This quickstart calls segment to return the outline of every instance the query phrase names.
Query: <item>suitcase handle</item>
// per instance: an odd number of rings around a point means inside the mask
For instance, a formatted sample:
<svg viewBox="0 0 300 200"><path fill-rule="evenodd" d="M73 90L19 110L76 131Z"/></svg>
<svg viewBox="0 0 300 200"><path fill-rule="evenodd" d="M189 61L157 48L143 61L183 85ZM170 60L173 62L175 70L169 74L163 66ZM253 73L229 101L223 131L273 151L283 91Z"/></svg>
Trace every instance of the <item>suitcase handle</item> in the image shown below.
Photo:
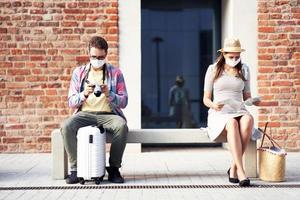
<svg viewBox="0 0 300 200"><path fill-rule="evenodd" d="M104 127L102 126L104 125L100 125L98 126L94 125L91 127L97 127L100 131L100 132L102 135L105 131Z"/></svg>
<svg viewBox="0 0 300 200"><path fill-rule="evenodd" d="M100 132L102 135L105 131L104 127L102 126L104 125L99 125L98 127L100 131Z"/></svg>

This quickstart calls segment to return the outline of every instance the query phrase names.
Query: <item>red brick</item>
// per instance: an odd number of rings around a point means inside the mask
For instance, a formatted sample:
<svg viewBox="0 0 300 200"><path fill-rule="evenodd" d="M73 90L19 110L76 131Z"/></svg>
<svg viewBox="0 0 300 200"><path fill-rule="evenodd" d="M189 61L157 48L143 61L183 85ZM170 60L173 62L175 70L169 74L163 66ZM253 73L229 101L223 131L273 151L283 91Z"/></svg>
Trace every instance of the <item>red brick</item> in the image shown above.
<svg viewBox="0 0 300 200"><path fill-rule="evenodd" d="M112 2L111 5L111 7L118 7L118 2L116 1L117 2Z"/></svg>
<svg viewBox="0 0 300 200"><path fill-rule="evenodd" d="M95 29L86 29L86 33L89 34L93 34L97 32L97 30Z"/></svg>
<svg viewBox="0 0 300 200"><path fill-rule="evenodd" d="M269 89L267 88L259 88L258 90L259 94L269 94Z"/></svg>
<svg viewBox="0 0 300 200"><path fill-rule="evenodd" d="M0 28L0 34L7 33L7 28Z"/></svg>
<svg viewBox="0 0 300 200"><path fill-rule="evenodd" d="M275 31L274 27L259 27L258 30L259 32L266 33L274 33Z"/></svg>
<svg viewBox="0 0 300 200"><path fill-rule="evenodd" d="M260 60L272 60L273 56L272 58L272 55L259 55L258 58Z"/></svg>
<svg viewBox="0 0 300 200"><path fill-rule="evenodd" d="M10 129L15 129L13 130L20 129L24 129L25 127L25 125L23 124L6 124L5 127L5 129L9 130Z"/></svg>
<svg viewBox="0 0 300 200"><path fill-rule="evenodd" d="M259 81L258 84L259 87L266 87L271 85L271 82L269 81Z"/></svg>
<svg viewBox="0 0 300 200"><path fill-rule="evenodd" d="M259 74L258 76L257 74L257 78L258 82L260 80L268 80L269 78L268 79L269 76L265 74Z"/></svg>
<svg viewBox="0 0 300 200"><path fill-rule="evenodd" d="M300 8L298 7L292 7L291 10L292 13L300 13Z"/></svg>
<svg viewBox="0 0 300 200"><path fill-rule="evenodd" d="M293 18L298 19L300 19L300 13L297 13L293 15Z"/></svg>
<svg viewBox="0 0 300 200"><path fill-rule="evenodd" d="M278 106L278 102L276 101L262 101L260 104L260 106Z"/></svg>
<svg viewBox="0 0 300 200"><path fill-rule="evenodd" d="M83 22L83 27L96 27L97 26L97 22Z"/></svg>
<svg viewBox="0 0 300 200"><path fill-rule="evenodd" d="M79 2L78 5L79 8L88 8L89 7L89 3L87 2Z"/></svg>
<svg viewBox="0 0 300 200"><path fill-rule="evenodd" d="M268 121L269 117L266 115L260 115L258 119L260 120L258 121Z"/></svg>
<svg viewBox="0 0 300 200"><path fill-rule="evenodd" d="M116 8L108 8L110 9L106 9L106 13L109 14L118 14L118 9Z"/></svg>
<svg viewBox="0 0 300 200"><path fill-rule="evenodd" d="M52 129L56 129L60 127L59 124L55 123L56 124L45 124L43 128L48 129L48 128L54 130Z"/></svg>
<svg viewBox="0 0 300 200"><path fill-rule="evenodd" d="M37 144L23 144L21 145L21 149L22 149L27 152L32 152L30 151L35 152L36 152L37 148Z"/></svg>
<svg viewBox="0 0 300 200"><path fill-rule="evenodd" d="M295 71L296 70L292 67L280 67L278 68L277 68L273 71L276 72L280 72L291 73Z"/></svg>
<svg viewBox="0 0 300 200"><path fill-rule="evenodd" d="M85 29L81 28L75 28L74 31L74 33L79 34L83 34Z"/></svg>
<svg viewBox="0 0 300 200"><path fill-rule="evenodd" d="M114 21L118 21L119 18L118 15L111 15L109 18L109 20Z"/></svg>
<svg viewBox="0 0 300 200"><path fill-rule="evenodd" d="M45 57L43 56L30 56L30 61L44 61L45 59Z"/></svg>
<svg viewBox="0 0 300 200"><path fill-rule="evenodd" d="M79 62L88 62L89 61L89 57L87 56L76 56L76 61Z"/></svg>
<svg viewBox="0 0 300 200"><path fill-rule="evenodd" d="M268 125L268 127L280 127L280 122L269 122ZM260 127L264 127L265 126L265 122L259 122L258 126Z"/></svg>
<svg viewBox="0 0 300 200"><path fill-rule="evenodd" d="M63 35L61 38L61 39L69 41L73 40L78 41L80 40L80 36L78 35Z"/></svg>
<svg viewBox="0 0 300 200"><path fill-rule="evenodd" d="M75 18L76 21L86 21L87 16L85 15L76 15Z"/></svg>
<svg viewBox="0 0 300 200"><path fill-rule="evenodd" d="M30 70L28 69L8 69L7 71L8 75L29 75L30 74Z"/></svg>
<svg viewBox="0 0 300 200"><path fill-rule="evenodd" d="M5 144L0 144L0 152L7 152L8 146Z"/></svg>
<svg viewBox="0 0 300 200"><path fill-rule="evenodd" d="M33 95L38 96L43 95L46 93L42 90L25 90L23 91L24 95Z"/></svg>
<svg viewBox="0 0 300 200"><path fill-rule="evenodd" d="M42 9L31 9L30 12L30 14L45 14L48 12L46 10Z"/></svg>
<svg viewBox="0 0 300 200"><path fill-rule="evenodd" d="M261 67L259 69L258 67L258 72L261 73L270 73L274 71L274 69L273 68Z"/></svg>
<svg viewBox="0 0 300 200"><path fill-rule="evenodd" d="M27 56L9 56L8 59L10 61L29 61L29 57Z"/></svg>
<svg viewBox="0 0 300 200"><path fill-rule="evenodd" d="M61 88L61 83L50 83L52 84L47 84L47 88Z"/></svg>
<svg viewBox="0 0 300 200"><path fill-rule="evenodd" d="M43 8L44 7L44 3L42 2L33 2L33 7Z"/></svg>
<svg viewBox="0 0 300 200"><path fill-rule="evenodd" d="M294 32L295 30L295 28L291 26L286 26L288 27L284 27L284 32Z"/></svg>
<svg viewBox="0 0 300 200"><path fill-rule="evenodd" d="M64 9L63 12L69 14L92 14L95 12L91 9Z"/></svg>
<svg viewBox="0 0 300 200"><path fill-rule="evenodd" d="M80 54L80 50L74 49L68 49L66 50L62 50L61 53L63 54L72 55L76 55Z"/></svg>
<svg viewBox="0 0 300 200"><path fill-rule="evenodd" d="M293 82L289 81L273 81L272 84L272 86L292 86L293 84Z"/></svg>
<svg viewBox="0 0 300 200"><path fill-rule="evenodd" d="M51 141L51 137L38 137L37 140L37 142L42 143L50 143Z"/></svg>
<svg viewBox="0 0 300 200"><path fill-rule="evenodd" d="M99 3L97 2L90 2L89 5L90 8L95 8L99 7Z"/></svg>
<svg viewBox="0 0 300 200"><path fill-rule="evenodd" d="M68 22L64 21L66 22L62 22L62 26L67 27L78 27L78 23L74 21L66 21Z"/></svg>
<svg viewBox="0 0 300 200"><path fill-rule="evenodd" d="M117 34L118 33L118 29L116 28L109 28L108 33L111 34Z"/></svg>
<svg viewBox="0 0 300 200"><path fill-rule="evenodd" d="M300 39L300 34L290 34L289 37L291 39Z"/></svg>

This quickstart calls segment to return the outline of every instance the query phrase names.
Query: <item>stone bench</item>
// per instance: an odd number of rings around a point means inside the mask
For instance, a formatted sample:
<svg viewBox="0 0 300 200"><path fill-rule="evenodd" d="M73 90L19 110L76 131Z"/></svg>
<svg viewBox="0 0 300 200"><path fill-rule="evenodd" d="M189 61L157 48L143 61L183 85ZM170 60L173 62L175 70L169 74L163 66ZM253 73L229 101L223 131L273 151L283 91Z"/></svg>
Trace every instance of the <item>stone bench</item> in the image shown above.
<svg viewBox="0 0 300 200"><path fill-rule="evenodd" d="M194 143L212 143L208 137L206 131L198 129L141 129L137 130L130 130L128 136L127 143L153 143L151 144L160 143ZM66 178L68 170L68 161L66 152L64 148L62 137L58 128L52 131L51 139L52 147L52 179L62 179ZM243 159L246 173L247 177L257 177L257 162L256 141L251 141L248 145ZM107 142L110 142L111 138L108 136L111 134L107 134ZM222 142L227 142L225 141L219 141Z"/></svg>

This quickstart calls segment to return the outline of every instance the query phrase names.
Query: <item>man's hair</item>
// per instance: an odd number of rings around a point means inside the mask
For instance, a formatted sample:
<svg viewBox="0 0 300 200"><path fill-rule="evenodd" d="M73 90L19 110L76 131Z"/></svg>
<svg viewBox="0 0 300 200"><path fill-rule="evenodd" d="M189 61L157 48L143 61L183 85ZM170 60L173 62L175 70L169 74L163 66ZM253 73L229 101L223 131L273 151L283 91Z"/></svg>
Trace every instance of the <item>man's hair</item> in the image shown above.
<svg viewBox="0 0 300 200"><path fill-rule="evenodd" d="M89 52L91 48L94 47L96 48L105 50L106 54L108 49L108 44L106 40L103 38L99 36L95 36L91 38L89 42L88 48Z"/></svg>

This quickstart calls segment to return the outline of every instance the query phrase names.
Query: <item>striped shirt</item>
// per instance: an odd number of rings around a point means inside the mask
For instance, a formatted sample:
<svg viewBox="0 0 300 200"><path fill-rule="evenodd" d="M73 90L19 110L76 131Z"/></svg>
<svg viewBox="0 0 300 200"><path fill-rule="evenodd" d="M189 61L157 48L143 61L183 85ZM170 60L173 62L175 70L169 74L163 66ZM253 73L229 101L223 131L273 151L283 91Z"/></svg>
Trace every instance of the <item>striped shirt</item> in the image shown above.
<svg viewBox="0 0 300 200"><path fill-rule="evenodd" d="M124 79L123 75L120 69L115 67L110 64L106 64L106 76L107 84L109 91L109 95L108 100L111 108L114 113L122 117L126 120L126 119L121 109L126 108L128 101L128 96ZM84 89L84 82L86 79L91 66L91 64L89 63L86 65L81 66L74 69L72 76L68 96L68 103L71 108L75 109L75 113L81 110L82 105L86 98L83 91Z"/></svg>

